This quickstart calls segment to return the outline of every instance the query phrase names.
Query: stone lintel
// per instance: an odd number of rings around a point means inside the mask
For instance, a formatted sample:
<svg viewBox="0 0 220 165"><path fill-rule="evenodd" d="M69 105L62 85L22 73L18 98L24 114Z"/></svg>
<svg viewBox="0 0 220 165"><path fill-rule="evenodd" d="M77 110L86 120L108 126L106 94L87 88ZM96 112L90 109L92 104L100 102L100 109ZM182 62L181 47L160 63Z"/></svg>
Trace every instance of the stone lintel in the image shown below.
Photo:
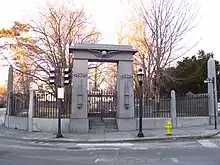
<svg viewBox="0 0 220 165"><path fill-rule="evenodd" d="M128 45L117 45L101 44L75 44L69 49L70 51L70 53L72 53L77 50L85 50L83 51L87 50L91 50L104 51L113 51L128 52L132 52L134 55L137 51L137 50L132 48L132 46Z"/></svg>

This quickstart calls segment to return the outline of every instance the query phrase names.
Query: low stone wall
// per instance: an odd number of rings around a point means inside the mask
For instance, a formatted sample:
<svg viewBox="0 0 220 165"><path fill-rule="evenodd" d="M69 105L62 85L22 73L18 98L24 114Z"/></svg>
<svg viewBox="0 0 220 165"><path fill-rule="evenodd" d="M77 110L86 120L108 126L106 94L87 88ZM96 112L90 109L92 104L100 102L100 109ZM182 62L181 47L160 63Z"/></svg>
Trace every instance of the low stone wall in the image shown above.
<svg viewBox="0 0 220 165"><path fill-rule="evenodd" d="M58 119L46 118L33 118L33 131L48 132L55 132L53 133L57 132ZM69 133L70 131L70 119L63 119L61 120L62 132L65 133Z"/></svg>
<svg viewBox="0 0 220 165"><path fill-rule="evenodd" d="M40 132L38 131L47 132L57 132L57 125L58 120L57 119L45 118L33 118L33 127L32 131L35 131ZM10 116L5 115L5 118L4 123L5 127L16 129L23 130L27 131L28 129L28 117ZM61 120L62 124L62 132L67 133L69 133L69 124L70 120L68 119L63 119Z"/></svg>
<svg viewBox="0 0 220 165"><path fill-rule="evenodd" d="M171 118L143 118L142 121L142 125L143 129L151 129L164 128L165 124L166 124L167 120L171 120ZM137 129L139 129L139 119L137 118L136 123L137 121L136 127L137 125Z"/></svg>
<svg viewBox="0 0 220 165"><path fill-rule="evenodd" d="M173 127L181 128L182 127L198 126L209 125L210 119L210 117L208 116L206 117L178 117L176 121L177 121L176 125L173 125ZM142 123L143 130L144 129L160 129L165 127L167 120L171 120L171 118L143 118ZM139 129L139 119L137 118L136 123L137 121L136 127L137 125L137 129Z"/></svg>
<svg viewBox="0 0 220 165"><path fill-rule="evenodd" d="M53 132L57 132L57 124L58 120L57 119L45 118L33 118L33 127L32 131ZM172 126L179 128L184 127L209 125L210 123L210 117L208 116L206 117L178 117L176 121L176 125ZM10 116L5 116L5 126L10 128L23 130L27 131L28 129L28 117ZM143 118L142 125L143 129L162 129L165 127L167 120L171 120L171 118ZM62 132L67 133L71 132L70 131L70 119L62 119ZM137 118L135 124L134 122L134 126L136 123L136 129L139 129L139 119ZM132 129L133 131L133 128L127 127L126 128ZM126 132L130 130L126 129ZM122 130L120 131L125 131L125 130L120 129Z"/></svg>
<svg viewBox="0 0 220 165"><path fill-rule="evenodd" d="M137 123L135 119L136 118L126 119L120 119L120 118L116 120L117 122L117 126L119 131L129 131L137 129L136 128L136 123Z"/></svg>
<svg viewBox="0 0 220 165"><path fill-rule="evenodd" d="M196 126L209 125L210 121L210 117L208 116L206 117L178 117L177 120L177 127L183 127Z"/></svg>
<svg viewBox="0 0 220 165"><path fill-rule="evenodd" d="M5 125L6 127L16 129L23 130L27 131L28 127L28 119L27 117L11 116L5 115Z"/></svg>

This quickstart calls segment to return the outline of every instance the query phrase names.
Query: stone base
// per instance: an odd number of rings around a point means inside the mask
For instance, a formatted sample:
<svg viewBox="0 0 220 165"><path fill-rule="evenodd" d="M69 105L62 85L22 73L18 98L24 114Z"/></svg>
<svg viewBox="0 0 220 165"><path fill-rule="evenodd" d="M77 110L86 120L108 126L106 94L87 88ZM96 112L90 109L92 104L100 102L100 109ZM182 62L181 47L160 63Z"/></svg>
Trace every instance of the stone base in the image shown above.
<svg viewBox="0 0 220 165"><path fill-rule="evenodd" d="M118 130L121 131L127 131L136 130L136 119L135 118L131 118L125 119L126 118L122 119L124 118L118 118L117 121Z"/></svg>
<svg viewBox="0 0 220 165"><path fill-rule="evenodd" d="M9 128L9 119L8 121L9 116L7 115L5 115L4 118L4 126L8 128Z"/></svg>
<svg viewBox="0 0 220 165"><path fill-rule="evenodd" d="M171 118L171 120L173 128L177 128L177 118Z"/></svg>
<svg viewBox="0 0 220 165"><path fill-rule="evenodd" d="M89 129L89 119L87 118L80 118L82 119L76 118L71 118L70 121L70 132L73 133L88 133Z"/></svg>
<svg viewBox="0 0 220 165"><path fill-rule="evenodd" d="M8 116L5 115L5 125L6 127L14 129L23 130L27 131L28 129L28 118L26 117L14 116L10 116L6 115Z"/></svg>
<svg viewBox="0 0 220 165"><path fill-rule="evenodd" d="M210 125L214 125L215 121L215 117L214 116L210 116ZM218 116L216 116L217 122L218 125L220 122L220 117Z"/></svg>

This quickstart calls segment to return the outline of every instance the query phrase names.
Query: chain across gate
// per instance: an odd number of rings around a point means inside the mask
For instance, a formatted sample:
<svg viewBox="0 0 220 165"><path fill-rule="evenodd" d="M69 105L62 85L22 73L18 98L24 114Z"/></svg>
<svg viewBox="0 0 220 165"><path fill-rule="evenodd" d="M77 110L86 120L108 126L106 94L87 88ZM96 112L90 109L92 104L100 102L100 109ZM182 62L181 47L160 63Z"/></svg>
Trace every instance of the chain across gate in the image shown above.
<svg viewBox="0 0 220 165"><path fill-rule="evenodd" d="M117 93L115 92L109 91L99 90L97 91L90 91L88 94L88 116L91 117L97 117L106 118L110 117L112 118L116 117L116 115L117 109L116 111L117 105Z"/></svg>

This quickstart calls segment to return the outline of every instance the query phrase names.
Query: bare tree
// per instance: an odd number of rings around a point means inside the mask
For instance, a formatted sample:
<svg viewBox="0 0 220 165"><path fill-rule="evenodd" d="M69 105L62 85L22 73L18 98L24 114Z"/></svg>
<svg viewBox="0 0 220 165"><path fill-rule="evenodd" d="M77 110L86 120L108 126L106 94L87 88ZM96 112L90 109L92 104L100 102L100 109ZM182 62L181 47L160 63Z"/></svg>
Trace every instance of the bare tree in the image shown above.
<svg viewBox="0 0 220 165"><path fill-rule="evenodd" d="M119 44L127 44L131 45L137 49L138 49L138 53L135 54L134 59L133 65L134 67L134 83L136 88L138 85L137 74L139 67L143 68L143 70L146 76L145 75L144 85L144 89L146 89L148 90L145 90L145 94L151 95L152 91L152 82L154 70L152 62L152 60L151 56L149 56L148 52L145 46L143 45L142 40L143 40L148 37L146 34L144 26L144 24L136 18L133 18L129 19L127 24L122 25L118 30L118 40ZM124 32L124 29L128 29L128 32Z"/></svg>
<svg viewBox="0 0 220 165"><path fill-rule="evenodd" d="M62 72L61 68L72 67L72 56L68 51L70 46L74 43L96 43L100 37L100 33L92 23L90 22L83 9L70 9L64 5L59 6L55 4L48 3L47 7L42 11L39 12L40 18L38 21L33 20L29 25L18 23L19 28L17 29L22 29L23 26L25 26L24 31L21 30L22 34L18 37L14 37L13 35L10 35L6 32L3 33L4 37L8 37L13 38L13 42L10 43L10 48L14 53L14 60L16 61L14 65L15 69L26 75L30 77L38 83L40 82L49 85L48 79L49 75L49 71L51 67L57 68L58 76L56 77L60 78ZM29 66L25 72L21 66L21 61L19 60L19 56L26 60L25 66ZM12 31L10 28L8 32Z"/></svg>
<svg viewBox="0 0 220 165"><path fill-rule="evenodd" d="M143 68L146 76L145 85L146 89L152 89L152 85L154 84L156 88L154 93L159 96L161 84L163 86L163 78L171 78L168 73L164 71L166 67L168 67L176 60L184 55L188 51L198 43L187 48L185 42L184 44L184 39L195 26L195 21L198 10L195 5L186 0L177 1L171 0L151 0L151 3L146 4L146 1L143 0L140 6L135 10L137 15L134 28L132 30L136 32L130 37L134 46L140 50L136 56L136 65ZM137 37L135 37L135 33L139 34L141 34ZM147 88L147 84L151 84Z"/></svg>
<svg viewBox="0 0 220 165"><path fill-rule="evenodd" d="M108 64L108 69L107 67L105 78L106 88L110 91L116 91L117 83L117 65L114 63L110 63L112 64Z"/></svg>
<svg viewBox="0 0 220 165"><path fill-rule="evenodd" d="M104 73L105 75L105 67L104 63L100 62L92 62L94 63L90 63L89 66L89 78L92 83L93 90L99 90L101 84L104 82L105 78Z"/></svg>

